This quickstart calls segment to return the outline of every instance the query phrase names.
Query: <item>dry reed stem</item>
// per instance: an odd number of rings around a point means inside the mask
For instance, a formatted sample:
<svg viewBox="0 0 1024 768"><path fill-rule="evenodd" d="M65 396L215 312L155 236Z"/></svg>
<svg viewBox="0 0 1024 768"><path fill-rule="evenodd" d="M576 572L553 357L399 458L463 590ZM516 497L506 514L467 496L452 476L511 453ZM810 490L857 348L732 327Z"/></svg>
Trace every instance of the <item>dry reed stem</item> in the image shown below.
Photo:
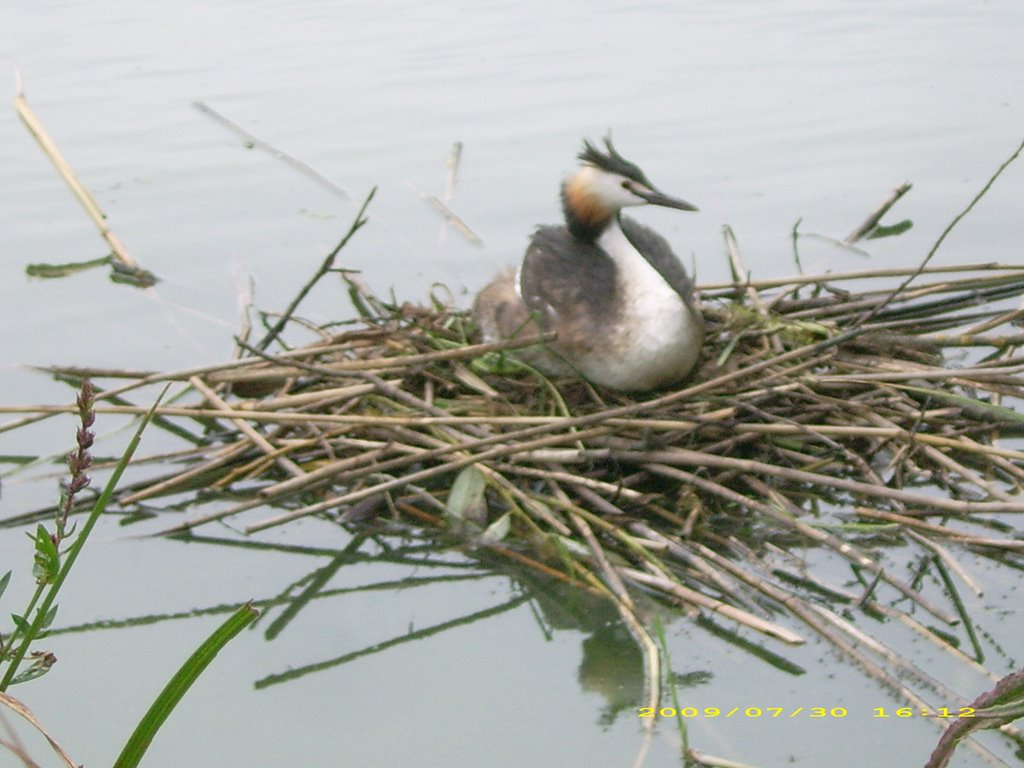
<svg viewBox="0 0 1024 768"><path fill-rule="evenodd" d="M863 568L880 578L933 615L948 624L956 624L956 617L928 601L917 591L904 582L887 573L879 564L862 553L855 547L828 533L807 525L782 513L770 505L735 492L718 483L711 482L691 473L669 466L650 463L645 466L654 473L678 478L711 492L734 504L753 509L798 533L809 540L828 547L856 566Z"/></svg>
<svg viewBox="0 0 1024 768"><path fill-rule="evenodd" d="M215 373L223 371L241 370L266 363L258 357L238 360L163 373L152 373L136 379L128 384L98 392L96 396L98 402L131 392L152 384L165 383L169 381L187 381L194 376L209 375L207 380L210 384L231 383L231 379L219 381ZM535 336L523 336L509 341L468 345L455 350L446 350L441 353L429 353L418 359L419 364L463 357L471 358L491 352L507 351L552 340L555 336L548 334ZM70 408L40 405L15 407L7 406L0 407L0 413L32 413L30 417L0 425L0 433L17 429L32 424L56 414L70 412ZM275 355L280 358L316 356L349 349L346 344L336 344L311 347L288 351ZM92 368L50 366L39 368L44 371L75 376L88 375ZM140 407L123 412L141 415L148 410ZM252 380L265 381L263 377L253 375ZM118 378L135 378L131 374Z"/></svg>
<svg viewBox="0 0 1024 768"><path fill-rule="evenodd" d="M685 603L701 607L762 633L792 645L797 645L805 642L800 636L785 628L723 602L706 596L675 581L653 575L631 568L621 568L620 572L627 578L639 584L655 588Z"/></svg>
<svg viewBox="0 0 1024 768"><path fill-rule="evenodd" d="M311 166L263 140L256 136L211 107L202 101L196 101L192 104L197 110L245 140L246 145L264 150L273 157L285 162L333 193L344 199L349 199L348 193L343 189Z"/></svg>
<svg viewBox="0 0 1024 768"><path fill-rule="evenodd" d="M860 270L830 273L823 275L793 275L785 277L750 280L748 284L759 291L771 289L784 289L790 286L804 286L838 282L926 274L968 273L991 271L1000 272L1019 278L1024 277L1024 267L1019 265L1003 264L996 262L981 262L971 264L940 266L931 266L921 270L914 268L899 268ZM700 283L697 287L703 294L722 290L735 291L735 282L722 283ZM1005 275L987 279L1003 279Z"/></svg>
<svg viewBox="0 0 1024 768"><path fill-rule="evenodd" d="M890 192L886 198L868 217L861 225L847 236L843 242L848 245L852 245L861 239L877 226L881 219L912 187L909 182L904 182Z"/></svg>
<svg viewBox="0 0 1024 768"><path fill-rule="evenodd" d="M340 473L374 463L386 452L383 447L364 452L364 453L327 463L314 470L304 472L299 476L267 486L259 490L259 494L266 499L283 498L317 483L329 480Z"/></svg>
<svg viewBox="0 0 1024 768"><path fill-rule="evenodd" d="M750 305L762 318L767 324L769 317L768 311L758 291L750 285L750 273L742 263L737 240L731 227L723 225L723 235L737 292L742 289L745 294ZM776 333L768 335L767 340L775 354L783 352L783 343Z"/></svg>
<svg viewBox="0 0 1024 768"><path fill-rule="evenodd" d="M106 216L88 190L81 182L59 149L56 143L29 105L22 88L19 78L15 100L15 108L19 117L36 140L110 247L115 260L125 267L136 271L140 269L139 264L127 252L120 240L106 224Z"/></svg>
<svg viewBox="0 0 1024 768"><path fill-rule="evenodd" d="M952 571L974 592L976 596L981 596L983 591L965 569L951 554L947 548L913 530L907 530L906 533L909 538L932 552Z"/></svg>
<svg viewBox="0 0 1024 768"><path fill-rule="evenodd" d="M211 373L210 381L214 383L233 383L293 378L307 371L333 376L363 371L379 371L395 369L415 369L419 366L445 361L477 357L488 352L518 349L522 347L553 340L553 333L519 338L507 341L472 345L424 353L339 361L328 365L312 366L281 366L235 372L229 367Z"/></svg>
<svg viewBox="0 0 1024 768"><path fill-rule="evenodd" d="M611 564L596 536L581 516L570 509L569 517L574 526L581 535L589 550L593 559L604 579L605 584L625 611L629 613L634 620L636 609L631 596L617 571ZM560 497L567 505L572 506L567 497L560 492Z"/></svg>
<svg viewBox="0 0 1024 768"><path fill-rule="evenodd" d="M676 559L700 571L703 578L716 587L723 594L729 595L732 599L744 602L749 613L765 613L764 610L745 597L737 587L737 582L744 584L751 589L774 599L772 595L760 588L762 580L753 578L747 571L703 545L691 543L687 546L641 522L630 524L630 529L639 532L661 546ZM799 644L805 642L800 636L791 633L792 644Z"/></svg>
<svg viewBox="0 0 1024 768"><path fill-rule="evenodd" d="M416 482L452 472L478 462L483 462L513 454L525 448L545 447L592 437L606 433L607 429L603 427L598 427L576 433L550 435L511 446L500 446L493 448L404 476L385 481L369 488L340 495L316 504L288 513L272 517L246 528L247 534L286 523L327 509L345 504L350 504L363 498L400 487L409 482Z"/></svg>
<svg viewBox="0 0 1024 768"><path fill-rule="evenodd" d="M853 509L857 516L875 520L897 523L909 529L923 531L935 536L939 536L961 544L1017 551L1024 551L1024 540L1011 540L984 538L976 536L944 526L931 523L907 515L858 506Z"/></svg>
<svg viewBox="0 0 1024 768"><path fill-rule="evenodd" d="M608 482L547 468L542 469L515 465L507 465L501 470L505 473L569 484L581 488L597 491L608 496L617 497L630 501L638 501L643 498L643 494L632 489L617 485ZM546 463L543 456L537 456L534 460ZM569 449L570 453L579 454L577 449Z"/></svg>
<svg viewBox="0 0 1024 768"><path fill-rule="evenodd" d="M838 488L871 497L894 500L932 510L941 510L965 516L986 513L1024 513L1024 499L1017 501L972 502L926 495L874 484L774 465L759 461L712 455L680 448L669 451L651 452L644 453L613 452L612 456L624 461L638 462L696 467L711 466L743 473L762 474L815 485L826 488Z"/></svg>
<svg viewBox="0 0 1024 768"><path fill-rule="evenodd" d="M143 489L119 498L119 504L135 504L148 498L152 498L172 492L176 489L186 485L191 481L221 467L225 467L246 454L251 447L245 443L237 443L230 446L226 446L218 451L216 457L196 466L160 481L152 483Z"/></svg>
<svg viewBox="0 0 1024 768"><path fill-rule="evenodd" d="M547 416L514 417L460 416L369 416L353 414L287 413L237 409L211 409L196 407L162 406L155 411L157 416L239 420L287 425L304 425L311 424L372 427L408 427L482 425L531 425L520 432L481 438L465 446L474 449L499 441L513 442L524 437L596 423L615 428L638 427L653 431L688 432L697 428L697 422L659 419L637 420L601 416L568 418ZM749 423L732 426L739 433L773 435L798 435L813 431L825 436L908 439L910 433L900 428L847 425L812 424L808 425ZM1024 451L977 443L965 437L952 438L926 433L912 435L914 441L945 448L1024 462ZM74 406L33 405L29 406L0 406L0 413L42 412L48 414L73 413ZM140 406L97 406L96 412L103 414L142 415L149 409Z"/></svg>
<svg viewBox="0 0 1024 768"><path fill-rule="evenodd" d="M305 472L293 462L280 454L280 450L276 448L262 435L255 430L242 418L231 418L231 423L255 446L269 456L273 457L276 462L282 469L296 477L304 476ZM199 377L194 376L189 379L189 383L209 401L215 408L223 410L230 410L228 404L211 388L206 385Z"/></svg>
<svg viewBox="0 0 1024 768"><path fill-rule="evenodd" d="M17 714L25 720L44 737L51 748L68 768L78 768L79 764L73 760L24 703L6 693L0 692L0 704Z"/></svg>

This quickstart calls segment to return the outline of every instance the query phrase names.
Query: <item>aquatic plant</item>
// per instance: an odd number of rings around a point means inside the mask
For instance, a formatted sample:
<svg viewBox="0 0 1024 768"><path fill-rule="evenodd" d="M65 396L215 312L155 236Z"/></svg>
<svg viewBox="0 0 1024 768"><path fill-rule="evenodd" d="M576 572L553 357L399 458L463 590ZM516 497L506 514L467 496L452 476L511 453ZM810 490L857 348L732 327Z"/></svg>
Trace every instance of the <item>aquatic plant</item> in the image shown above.
<svg viewBox="0 0 1024 768"><path fill-rule="evenodd" d="M132 458L160 400L146 412L79 530L69 520L80 493L92 483L88 471L94 462L90 451L94 442L95 405L96 393L91 381L84 380L75 401L79 424L76 434L76 448L67 456L68 478L62 485L52 530L40 522L33 537L35 554L32 571L36 584L24 611L12 615L14 627L6 636L0 635L0 704L21 716L41 733L64 763L72 768L78 766L22 702L7 693L10 686L37 678L49 671L57 661L56 655L47 650L35 650L35 646L45 638L58 612L57 598L96 524L107 508L122 476ZM116 768L133 768L138 765L157 731L191 685L227 643L259 615L250 603L238 608L185 662L143 716L115 764ZM27 765L34 765L16 744L4 743ZM0 580L0 598L5 593L13 572L8 570ZM32 660L29 667L20 669L27 657Z"/></svg>

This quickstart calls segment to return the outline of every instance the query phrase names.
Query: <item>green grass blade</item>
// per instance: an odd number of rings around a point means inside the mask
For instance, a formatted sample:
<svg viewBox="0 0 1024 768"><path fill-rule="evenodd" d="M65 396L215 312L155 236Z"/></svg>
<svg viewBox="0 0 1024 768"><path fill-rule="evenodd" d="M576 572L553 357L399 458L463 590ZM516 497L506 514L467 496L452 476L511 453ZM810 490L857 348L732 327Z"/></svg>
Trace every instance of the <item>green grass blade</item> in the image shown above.
<svg viewBox="0 0 1024 768"><path fill-rule="evenodd" d="M689 761L688 753L690 749L688 737L688 728L685 720L681 715L681 709L679 701L677 688L674 680L668 648L663 625L659 616L655 616L655 629L659 647L664 660L664 666L667 672L666 679L671 699L672 706L676 713L676 725L679 733L681 748L681 754L688 765Z"/></svg>
<svg viewBox="0 0 1024 768"><path fill-rule="evenodd" d="M216 656L220 650L254 620L260 613L249 602L242 606L207 638L186 661L171 679L143 717L125 745L113 768L134 768L138 765L159 729L190 687Z"/></svg>
<svg viewBox="0 0 1024 768"><path fill-rule="evenodd" d="M1009 408L979 400L979 399L931 387L923 387L891 382L890 385L922 398L930 398L953 405L962 409L971 417L980 421L995 422L1011 422L1024 423L1024 414Z"/></svg>
<svg viewBox="0 0 1024 768"><path fill-rule="evenodd" d="M49 584L47 591L34 615L25 614L24 619L30 622L30 626L24 630L24 637L14 653L0 682L0 692L6 691L16 676L17 671L31 644L38 636L62 586L95 525L108 506L122 475L127 468L141 440L142 434L148 425L168 388L169 384L163 390L141 421L114 469L104 488L89 514L85 523L68 550L63 562Z"/></svg>

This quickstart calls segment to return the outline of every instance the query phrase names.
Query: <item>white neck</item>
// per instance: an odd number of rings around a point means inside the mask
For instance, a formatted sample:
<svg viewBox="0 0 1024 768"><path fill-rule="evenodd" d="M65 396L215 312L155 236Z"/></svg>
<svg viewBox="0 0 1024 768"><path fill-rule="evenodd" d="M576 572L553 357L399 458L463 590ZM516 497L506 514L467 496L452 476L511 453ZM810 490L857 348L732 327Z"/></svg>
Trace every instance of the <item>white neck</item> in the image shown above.
<svg viewBox="0 0 1024 768"><path fill-rule="evenodd" d="M616 264L616 287L620 317L607 340L606 354L584 373L593 380L621 389L638 389L651 388L678 379L691 369L701 346L701 326L681 297L624 235L617 216L599 237L597 243Z"/></svg>
<svg viewBox="0 0 1024 768"><path fill-rule="evenodd" d="M620 271L621 279L627 279L645 268L653 270L649 263L627 238L622 230L618 215L616 215L601 233L597 240L597 244L611 257ZM661 280L660 275L654 274Z"/></svg>

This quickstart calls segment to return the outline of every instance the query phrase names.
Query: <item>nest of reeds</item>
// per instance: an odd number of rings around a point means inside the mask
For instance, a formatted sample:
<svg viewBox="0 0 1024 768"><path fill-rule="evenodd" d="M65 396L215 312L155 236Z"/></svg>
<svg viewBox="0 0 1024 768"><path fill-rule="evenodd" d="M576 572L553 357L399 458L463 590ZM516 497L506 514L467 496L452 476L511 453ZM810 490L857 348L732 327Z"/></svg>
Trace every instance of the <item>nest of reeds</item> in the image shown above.
<svg viewBox="0 0 1024 768"><path fill-rule="evenodd" d="M925 270L908 286L910 271L878 271L702 287L708 332L701 366L679 389L636 398L598 390L581 381L549 380L515 360L515 344L477 344L469 315L445 306L420 307L386 302L348 280L358 322L304 346L272 352L291 331L310 327L286 315L258 345L242 344L240 358L198 371L132 375L137 381L113 391L162 380L187 382L187 388L155 413L193 443L172 472L127 488L118 501L126 508L162 497L191 516L168 529L176 533L244 513L244 530L254 532L317 514L351 527L429 527L454 534L455 540L611 598L646 650L649 662L656 657L636 610L639 596L732 620L791 644L804 637L776 618L789 614L850 654L859 655L841 619L816 603L825 598L896 613L878 594L904 599L952 628L963 617L945 599L934 600L885 564L883 545L915 547L946 568L957 569L955 550L1019 559L1024 540L1009 521L1024 510L1024 451L1014 438L1024 432L1021 331L1024 267L982 264ZM852 565L853 582L833 584L793 551L827 553ZM859 663L893 688L904 690L889 671L860 656ZM120 405L96 409L138 413L143 407Z"/></svg>
<svg viewBox="0 0 1024 768"><path fill-rule="evenodd" d="M514 349L531 341L475 344L471 319L458 310L389 304L350 283L362 326L277 355L246 345L247 356L188 376L195 402L159 408L157 414L199 424L202 460L122 499L125 504L197 486L206 489L261 484L253 502L182 523L184 529L257 506L280 505L288 511L249 526L251 532L322 511L350 521L384 509L432 512L484 529L503 518L509 523L491 536L527 549L544 543L550 534L574 536L570 515L579 513L607 534L630 530L714 543L740 529L766 539L795 537L825 543L830 536L809 523L852 520L893 523L978 545L999 546L957 523L982 523L986 514L1023 511L1024 454L994 439L1024 433L1024 416L1012 407L1024 396L1019 349L1024 335L1012 332L1022 313L1003 300L1024 294L1024 268L979 265L930 273L932 280L894 294L890 287L853 293L840 287L851 280L892 280L892 273L848 274L703 289L708 331L702 366L678 389L639 398L595 389L583 381L552 381L515 360Z"/></svg>

